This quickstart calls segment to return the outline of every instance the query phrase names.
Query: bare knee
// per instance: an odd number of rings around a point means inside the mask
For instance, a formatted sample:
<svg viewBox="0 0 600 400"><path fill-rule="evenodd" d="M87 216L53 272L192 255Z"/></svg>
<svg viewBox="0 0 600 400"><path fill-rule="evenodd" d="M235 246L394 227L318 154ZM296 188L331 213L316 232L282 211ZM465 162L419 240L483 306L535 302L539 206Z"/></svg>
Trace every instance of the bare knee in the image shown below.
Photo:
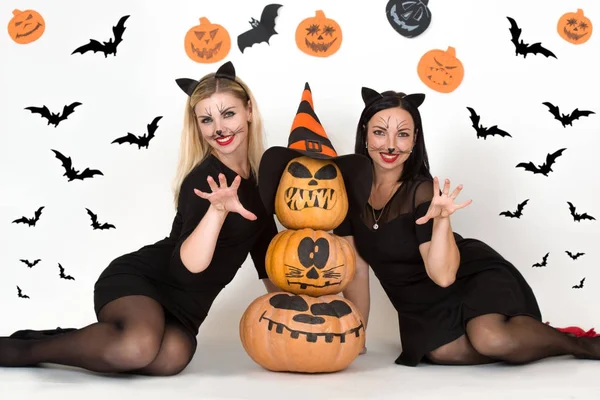
<svg viewBox="0 0 600 400"><path fill-rule="evenodd" d="M104 357L106 362L120 369L129 370L142 368L153 362L159 351L162 338L162 332L157 332L151 329L142 327L136 327L132 328L116 328L118 331L112 344L107 347L104 353Z"/></svg>

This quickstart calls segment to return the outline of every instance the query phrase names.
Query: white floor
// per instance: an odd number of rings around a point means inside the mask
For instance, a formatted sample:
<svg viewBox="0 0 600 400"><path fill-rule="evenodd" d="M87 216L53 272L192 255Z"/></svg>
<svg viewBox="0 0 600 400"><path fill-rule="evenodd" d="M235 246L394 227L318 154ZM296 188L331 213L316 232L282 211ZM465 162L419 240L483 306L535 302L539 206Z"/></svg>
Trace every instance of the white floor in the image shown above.
<svg viewBox="0 0 600 400"><path fill-rule="evenodd" d="M368 353L359 357L347 370L338 373L313 375L268 372L257 365L246 355L239 343L210 343L200 343L195 359L183 373L175 377L159 378L128 376L103 376L76 369L55 366L20 369L0 369L0 399L42 399L115 400L119 399L138 400L151 400L165 397L171 400L198 399L301 399L305 400L328 399L445 399L482 400L503 399L549 400L558 399L600 399L600 361L573 360L568 357L554 358L523 366L510 366L499 364L471 367L434 366L426 364L413 368L393 364L400 348L391 343L369 348Z"/></svg>

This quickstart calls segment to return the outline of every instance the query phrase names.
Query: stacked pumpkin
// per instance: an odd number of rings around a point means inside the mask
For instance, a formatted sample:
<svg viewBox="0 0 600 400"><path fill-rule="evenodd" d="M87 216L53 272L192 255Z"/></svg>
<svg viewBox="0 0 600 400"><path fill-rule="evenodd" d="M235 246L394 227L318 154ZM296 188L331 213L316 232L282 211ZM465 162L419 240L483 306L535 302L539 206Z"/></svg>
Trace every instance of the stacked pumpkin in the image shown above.
<svg viewBox="0 0 600 400"><path fill-rule="evenodd" d="M354 251L346 240L330 232L344 220L349 208L349 199L344 178L348 181L350 171L357 174L351 178L371 177L358 170L365 167L370 173L370 165L352 155L338 157L313 110L310 88L306 83L301 104L293 124L288 147L272 147L265 152L259 171L259 189L267 210L274 210L279 221L286 229L278 233L270 243L266 257L266 270L270 280L282 290L264 295L252 301L240 320L240 336L244 349L255 362L267 369L274 371L307 372L333 372L345 369L359 354L365 344L365 330L361 315L353 304L340 294L354 277L356 258Z"/></svg>

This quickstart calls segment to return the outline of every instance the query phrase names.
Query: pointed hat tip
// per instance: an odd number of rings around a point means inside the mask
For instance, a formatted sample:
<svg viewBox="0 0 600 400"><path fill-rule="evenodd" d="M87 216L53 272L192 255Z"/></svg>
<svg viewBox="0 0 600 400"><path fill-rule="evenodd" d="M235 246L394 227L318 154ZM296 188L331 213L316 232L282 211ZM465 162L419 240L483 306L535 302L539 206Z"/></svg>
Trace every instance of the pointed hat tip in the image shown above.
<svg viewBox="0 0 600 400"><path fill-rule="evenodd" d="M305 85L304 90L309 90L309 91L311 90L308 82L306 82Z"/></svg>

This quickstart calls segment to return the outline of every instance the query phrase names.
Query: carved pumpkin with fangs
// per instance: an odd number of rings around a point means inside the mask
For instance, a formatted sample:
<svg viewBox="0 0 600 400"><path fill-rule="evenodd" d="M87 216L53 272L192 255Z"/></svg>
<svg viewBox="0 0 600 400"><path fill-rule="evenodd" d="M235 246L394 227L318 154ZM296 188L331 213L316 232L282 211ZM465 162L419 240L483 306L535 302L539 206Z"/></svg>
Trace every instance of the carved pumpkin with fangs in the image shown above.
<svg viewBox="0 0 600 400"><path fill-rule="evenodd" d="M249 356L258 364L271 371L312 373L335 372L345 369L359 354L365 344L365 328L359 311L348 301L342 297L335 295L316 297L278 292L263 295L252 302L246 310L240 320L239 331L242 344Z"/></svg>
<svg viewBox="0 0 600 400"><path fill-rule="evenodd" d="M333 161L325 159L316 159L305 156L301 156L293 159L288 163L282 175L275 197L275 212L282 225L289 229L300 229L306 227L322 230L331 230L340 224L346 216L348 209L348 200L343 177L338 167Z"/></svg>
<svg viewBox="0 0 600 400"><path fill-rule="evenodd" d="M425 85L432 89L442 93L450 93L461 85L464 75L464 67L462 63L456 56L456 52L455 48L450 46L447 50L435 49L426 52L421 58L417 67L418 76Z"/></svg>
<svg viewBox="0 0 600 400"><path fill-rule="evenodd" d="M305 294L311 296L320 296L341 293L354 277L356 258L354 251L346 240L325 231L305 228L298 230L285 230L278 233L270 243L267 251L265 263L267 273L272 282L284 291L296 294Z"/></svg>
<svg viewBox="0 0 600 400"><path fill-rule="evenodd" d="M200 24L189 29L184 38L184 44L186 53L190 59L199 63L213 63L223 60L229 52L231 47L231 39L229 33L223 26L212 23L204 16L199 19Z"/></svg>

